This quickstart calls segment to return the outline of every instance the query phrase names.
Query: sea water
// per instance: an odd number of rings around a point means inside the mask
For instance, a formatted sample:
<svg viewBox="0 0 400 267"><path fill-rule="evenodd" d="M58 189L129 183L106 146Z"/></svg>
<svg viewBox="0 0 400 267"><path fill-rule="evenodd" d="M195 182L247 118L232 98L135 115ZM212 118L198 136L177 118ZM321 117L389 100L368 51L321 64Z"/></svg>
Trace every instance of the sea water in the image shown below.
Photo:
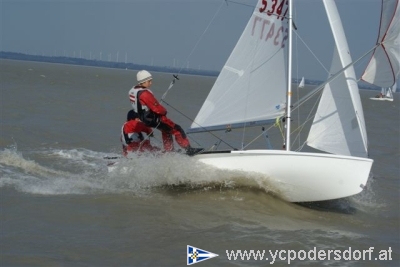
<svg viewBox="0 0 400 267"><path fill-rule="evenodd" d="M302 205L286 202L268 193L268 185L257 175L221 171L199 163L192 158L178 153L154 155L143 155L132 160L121 160L115 171L108 173L106 157L121 157L121 147L119 137L122 125L130 108L127 91L135 84L136 71L20 61L0 60L1 119L0 140L0 266L185 266L187 262L187 246L190 245L220 255L197 264L201 266L287 266L289 262L295 266L398 266L400 244L399 205L400 114L399 95L391 102L368 100L377 92L360 90L368 132L370 156L374 161L368 185L361 194L341 200ZM216 78L183 75L163 99L169 116L187 130ZM169 73L154 73L153 91L160 100L173 79ZM217 142L217 138L190 136L193 146L210 147ZM238 251L266 251L263 258L231 256ZM313 258L313 253L323 251L327 254L331 250L330 258ZM151 141L154 145L161 146L161 135L157 131ZM270 138L274 144L281 136L271 130ZM230 137L229 133L220 133L230 142L239 136ZM291 260L290 253L297 253L298 258ZM280 257L273 258L270 253L280 253ZM263 136L259 143L265 145L266 141ZM336 252L341 253L341 258L334 258ZM386 260L378 254L386 253ZM244 138L243 143L252 142Z"/></svg>

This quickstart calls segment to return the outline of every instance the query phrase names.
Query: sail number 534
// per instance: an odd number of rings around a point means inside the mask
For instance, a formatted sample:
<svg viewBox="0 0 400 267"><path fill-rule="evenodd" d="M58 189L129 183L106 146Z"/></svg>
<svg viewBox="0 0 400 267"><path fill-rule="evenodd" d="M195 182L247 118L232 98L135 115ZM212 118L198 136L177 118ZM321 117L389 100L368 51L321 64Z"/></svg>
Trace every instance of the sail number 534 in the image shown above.
<svg viewBox="0 0 400 267"><path fill-rule="evenodd" d="M253 37L257 27L257 34L259 34L259 38L267 41L271 41L276 46L280 46L283 48L286 41L288 37L288 29L282 21L285 17L288 10L288 5L287 0L261 0L261 6L259 9L260 13L266 13L269 17L265 18L265 16L260 17L255 15L254 19L252 31Z"/></svg>
<svg viewBox="0 0 400 267"><path fill-rule="evenodd" d="M288 11L288 1L286 0L262 0L261 2L261 6L259 9L260 13L266 12L269 16L273 15L278 17L276 18L283 20L286 15Z"/></svg>

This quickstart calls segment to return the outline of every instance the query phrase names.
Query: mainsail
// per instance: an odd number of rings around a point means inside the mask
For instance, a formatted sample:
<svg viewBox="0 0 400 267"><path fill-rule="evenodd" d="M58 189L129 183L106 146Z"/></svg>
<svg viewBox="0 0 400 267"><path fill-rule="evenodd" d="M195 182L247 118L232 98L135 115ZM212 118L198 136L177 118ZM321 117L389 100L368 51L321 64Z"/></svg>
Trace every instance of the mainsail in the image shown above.
<svg viewBox="0 0 400 267"><path fill-rule="evenodd" d="M286 19L260 11L262 1L259 1L244 31L222 70L203 105L188 132L198 132L257 125L261 123L271 122L284 114L285 110L287 83L285 77L287 77L287 46L288 24Z"/></svg>
<svg viewBox="0 0 400 267"><path fill-rule="evenodd" d="M361 79L377 86L386 88L388 87L392 87L398 79L400 74L400 6L398 0L383 0L382 5L380 28L377 43L380 44L374 51L373 55Z"/></svg>

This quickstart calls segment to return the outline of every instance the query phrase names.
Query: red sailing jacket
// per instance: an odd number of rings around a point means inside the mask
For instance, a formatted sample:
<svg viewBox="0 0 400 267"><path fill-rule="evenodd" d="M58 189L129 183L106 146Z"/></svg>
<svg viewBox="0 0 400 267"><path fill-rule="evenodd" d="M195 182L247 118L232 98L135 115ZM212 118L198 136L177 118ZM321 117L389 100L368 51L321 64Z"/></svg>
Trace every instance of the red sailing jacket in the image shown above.
<svg viewBox="0 0 400 267"><path fill-rule="evenodd" d="M162 106L150 91L146 90L145 90L140 94L139 98L140 102L142 105L146 105L150 110L157 114L161 116L165 116L167 114L167 110Z"/></svg>

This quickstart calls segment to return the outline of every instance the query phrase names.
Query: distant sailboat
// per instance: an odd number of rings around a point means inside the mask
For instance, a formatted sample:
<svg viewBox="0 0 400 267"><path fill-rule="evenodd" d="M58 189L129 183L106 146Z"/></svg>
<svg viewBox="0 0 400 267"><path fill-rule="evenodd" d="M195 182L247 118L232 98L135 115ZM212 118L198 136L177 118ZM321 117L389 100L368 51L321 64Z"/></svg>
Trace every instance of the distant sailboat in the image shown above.
<svg viewBox="0 0 400 267"><path fill-rule="evenodd" d="M298 88L304 88L305 84L305 80L303 76L302 79L300 83L299 84Z"/></svg>
<svg viewBox="0 0 400 267"><path fill-rule="evenodd" d="M392 88L383 88L382 86L380 94L375 96L376 97L370 98L371 100L386 101L393 101L393 92L397 91L396 90L396 82L393 87L392 85Z"/></svg>

